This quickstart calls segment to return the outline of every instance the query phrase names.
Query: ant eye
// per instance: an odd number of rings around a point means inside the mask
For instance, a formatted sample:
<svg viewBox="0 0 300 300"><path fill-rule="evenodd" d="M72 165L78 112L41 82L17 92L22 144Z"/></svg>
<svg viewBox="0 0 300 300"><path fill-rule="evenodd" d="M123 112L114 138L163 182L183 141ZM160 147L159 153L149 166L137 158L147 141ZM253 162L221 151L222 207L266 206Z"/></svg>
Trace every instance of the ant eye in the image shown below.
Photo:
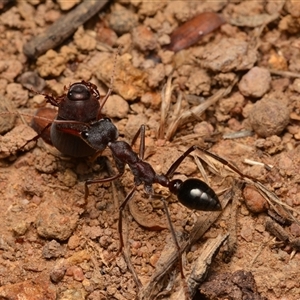
<svg viewBox="0 0 300 300"><path fill-rule="evenodd" d="M86 131L82 131L81 134L82 138L88 139L87 138L89 137L89 133Z"/></svg>
<svg viewBox="0 0 300 300"><path fill-rule="evenodd" d="M88 100L91 96L91 94L90 92L85 85L81 84L78 83L71 86L67 95L68 99L74 101L84 100Z"/></svg>

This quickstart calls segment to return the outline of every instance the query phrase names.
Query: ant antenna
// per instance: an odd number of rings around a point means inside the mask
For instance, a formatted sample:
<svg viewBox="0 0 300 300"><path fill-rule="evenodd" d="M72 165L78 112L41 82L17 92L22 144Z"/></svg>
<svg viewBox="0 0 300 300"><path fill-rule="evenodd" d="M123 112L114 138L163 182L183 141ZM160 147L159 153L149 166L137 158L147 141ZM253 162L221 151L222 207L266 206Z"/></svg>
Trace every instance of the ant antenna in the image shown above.
<svg viewBox="0 0 300 300"><path fill-rule="evenodd" d="M101 103L99 110L99 116L101 113L101 111L105 104L107 100L111 94L113 90L114 79L115 75L117 59L118 55L119 56L121 48L121 46L119 46L115 54L113 66L112 74L110 82L110 85L107 93Z"/></svg>

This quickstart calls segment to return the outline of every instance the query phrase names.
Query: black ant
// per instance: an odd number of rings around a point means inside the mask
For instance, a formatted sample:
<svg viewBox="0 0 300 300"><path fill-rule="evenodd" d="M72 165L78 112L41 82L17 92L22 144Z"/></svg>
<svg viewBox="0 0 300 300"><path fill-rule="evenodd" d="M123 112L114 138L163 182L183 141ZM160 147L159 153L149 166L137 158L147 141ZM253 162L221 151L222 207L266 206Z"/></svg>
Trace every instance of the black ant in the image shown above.
<svg viewBox="0 0 300 300"><path fill-rule="evenodd" d="M118 141L118 131L116 127L109 118L103 118L99 120L88 124L77 122L70 122L69 127L65 126L59 130L67 134L73 135L80 138L97 152L101 152L107 147L111 150L118 172L116 175L106 178L85 181L85 200L88 196L88 185L95 183L100 183L109 182L121 177L124 173L127 164L134 176L134 180L135 184L133 188L128 194L119 207L119 217L118 230L120 239L119 252L123 250L124 244L122 233L122 213L127 204L133 197L136 190L139 185L144 184L145 192L150 195L154 195L153 184L156 183L168 188L171 193L176 195L180 203L191 209L206 211L217 211L222 209L220 202L215 192L204 182L195 178L191 178L184 181L178 179L170 180L176 170L185 158L192 152L198 149L203 150L196 146L192 146L188 149L174 162L166 173L160 175L155 172L153 168L148 162L144 161L145 141L145 127L143 124L134 137L131 145L124 141ZM182 277L184 277L182 266L180 250L164 199L160 197L163 201L171 229L172 234L180 257L180 269ZM133 151L132 147L135 143L140 135L140 143L139 154Z"/></svg>
<svg viewBox="0 0 300 300"><path fill-rule="evenodd" d="M171 193L176 195L179 201L185 206L191 209L206 211L216 211L221 210L221 205L217 196L213 190L204 182L198 179L192 178L183 181L179 179L171 179L179 166L186 157L192 152L198 149L206 151L196 146L190 147L174 162L166 173L160 175L155 172L153 168L148 162L144 161L145 143L145 125L141 126L132 141L131 145L123 141L118 140L119 133L116 127L110 119L101 115L101 110L113 89L109 90L100 105L100 95L96 86L89 82L82 81L73 84L66 88L66 93L56 98L51 95L45 95L46 101L58 107L57 116L53 122L47 125L38 136L26 143L22 148L31 141L35 140L41 136L45 129L51 126L50 135L51 141L54 146L64 154L75 157L82 157L96 155L108 147L111 151L118 171L116 175L106 178L85 181L85 200L87 200L88 194L88 185L95 183L100 183L109 182L121 177L124 173L127 164L134 176L135 185L123 201L119 208L119 217L118 230L120 238L119 252L123 250L124 244L122 233L122 213L127 204L133 197L136 190L139 185L144 184L145 193L157 197L154 193L152 184L157 183L168 188ZM140 143L139 154L133 151L132 147L135 143L140 135ZM180 256L179 246L171 222L169 222L174 240L176 244ZM163 200L168 219L170 220L165 202ZM183 278L184 276L181 264L181 272Z"/></svg>

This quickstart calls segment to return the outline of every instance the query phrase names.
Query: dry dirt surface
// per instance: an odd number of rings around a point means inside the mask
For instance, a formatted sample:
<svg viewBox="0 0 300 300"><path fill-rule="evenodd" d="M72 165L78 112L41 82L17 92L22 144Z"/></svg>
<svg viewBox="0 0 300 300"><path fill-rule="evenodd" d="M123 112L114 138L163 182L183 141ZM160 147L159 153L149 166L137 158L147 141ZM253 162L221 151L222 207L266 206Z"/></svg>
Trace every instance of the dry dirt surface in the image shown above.
<svg viewBox="0 0 300 300"><path fill-rule="evenodd" d="M300 149L300 39L300 1L241 1L235 0L219 1L121 0L111 1L49 0L7 0L0 3L0 196L0 299L46 300L153 299L246 299L293 300L300 299L300 189L299 185ZM193 177L203 179L218 194L223 211L211 212L192 211L180 204L175 196L157 183L153 186L156 197L149 198L141 185L123 213L123 235L125 242L123 253L119 253L119 206L134 185L133 175L127 167L123 176L112 182L90 184L88 197L85 202L85 181L110 176L118 171L108 148L97 158L75 158L63 156L57 149L41 139L22 146L37 135L29 125L39 107L53 107L45 100L62 96L71 84L82 80L96 84L102 98L110 86L114 89L101 112L112 120L119 132L119 140L131 141L142 124L146 126L146 145L145 158L159 174L166 173L174 161L190 146L197 145L225 159L219 159L197 149L184 160L173 175L183 180ZM185 279L181 278L178 256L161 197L165 197L181 252ZM43 118L35 118L35 124L41 130L51 120L47 110Z"/></svg>

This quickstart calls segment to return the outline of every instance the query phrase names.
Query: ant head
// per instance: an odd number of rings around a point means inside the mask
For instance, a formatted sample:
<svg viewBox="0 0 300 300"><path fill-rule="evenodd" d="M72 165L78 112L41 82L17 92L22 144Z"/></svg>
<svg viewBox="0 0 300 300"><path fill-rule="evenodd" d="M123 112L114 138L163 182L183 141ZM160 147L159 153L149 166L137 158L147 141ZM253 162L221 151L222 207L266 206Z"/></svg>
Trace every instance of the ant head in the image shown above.
<svg viewBox="0 0 300 300"><path fill-rule="evenodd" d="M118 131L114 124L113 124L109 118L103 118L89 124L82 130L77 130L72 127L73 135L80 136L82 140L83 140L92 148L100 152L101 152L107 147L109 143L116 141L118 137Z"/></svg>
<svg viewBox="0 0 300 300"><path fill-rule="evenodd" d="M177 195L178 201L190 209L205 211L217 211L222 209L220 202L217 196L213 190L204 182L198 179L192 178L184 181L177 179L171 181L169 185L171 193Z"/></svg>

